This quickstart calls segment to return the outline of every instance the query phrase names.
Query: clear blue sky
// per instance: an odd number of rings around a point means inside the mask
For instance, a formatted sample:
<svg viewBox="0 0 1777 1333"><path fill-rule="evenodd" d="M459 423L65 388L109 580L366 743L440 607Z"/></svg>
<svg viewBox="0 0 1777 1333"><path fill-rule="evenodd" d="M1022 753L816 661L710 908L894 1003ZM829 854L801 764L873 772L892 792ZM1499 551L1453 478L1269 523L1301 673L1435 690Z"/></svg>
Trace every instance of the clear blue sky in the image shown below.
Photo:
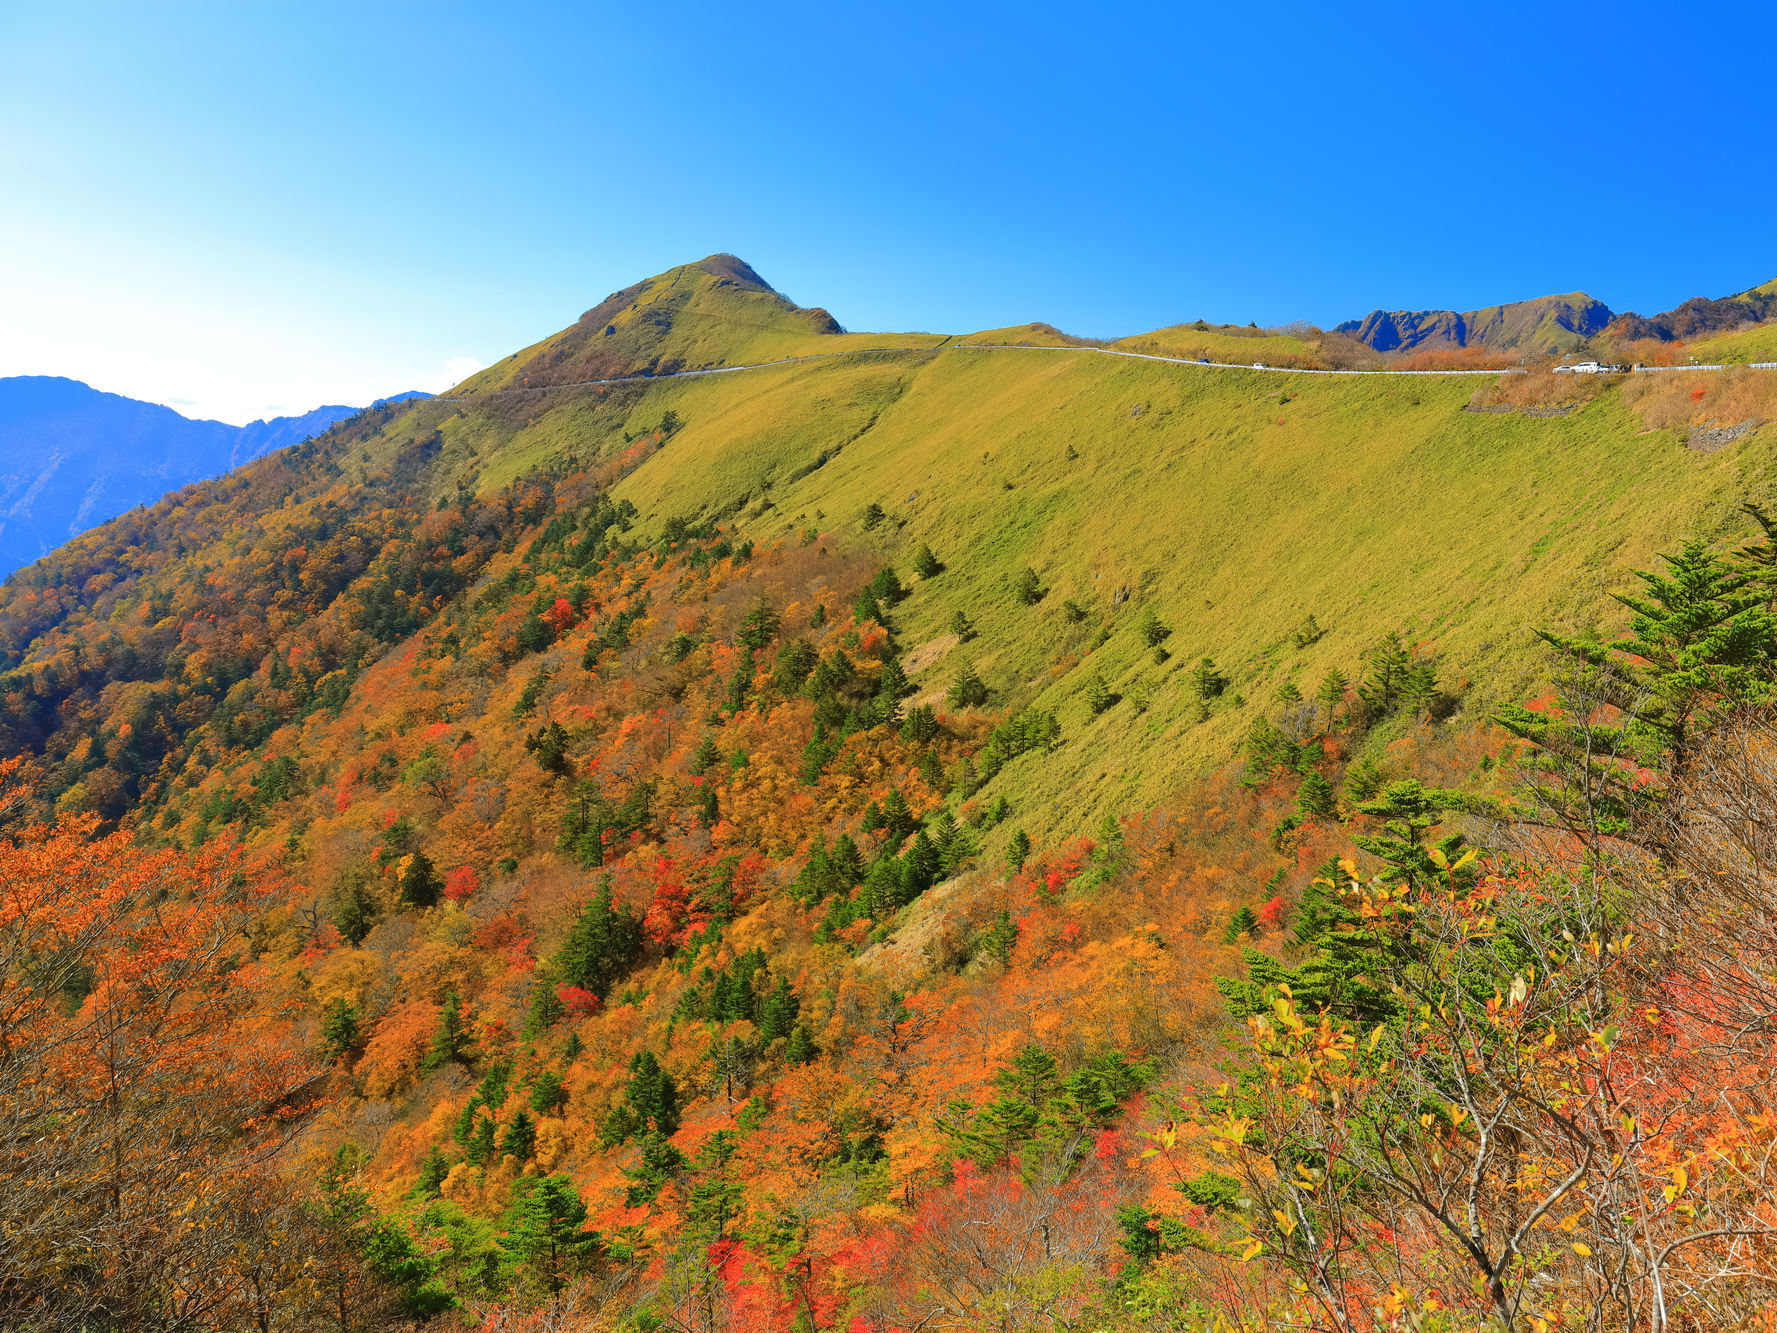
<svg viewBox="0 0 1777 1333"><path fill-rule="evenodd" d="M549 333L627 282L718 249L736 252L797 301L827 306L849 328L967 330L1041 318L1083 334L1114 335L1187 319L1336 322L1374 308L1459 307L1582 288L1618 309L1659 310L1693 294L1723 295L1777 275L1771 6L1571 5L672 5L27 5L0 3L0 373L57 373L229 420L443 382Z"/></svg>

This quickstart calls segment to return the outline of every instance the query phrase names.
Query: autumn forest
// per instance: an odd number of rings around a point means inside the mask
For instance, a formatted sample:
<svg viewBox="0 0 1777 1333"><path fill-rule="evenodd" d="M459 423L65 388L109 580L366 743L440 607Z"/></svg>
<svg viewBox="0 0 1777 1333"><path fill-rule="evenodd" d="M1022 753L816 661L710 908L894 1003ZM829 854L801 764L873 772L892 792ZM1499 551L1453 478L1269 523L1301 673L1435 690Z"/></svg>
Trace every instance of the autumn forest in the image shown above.
<svg viewBox="0 0 1777 1333"><path fill-rule="evenodd" d="M869 350L719 256L616 294L572 328L434 400L391 403L75 539L0 587L0 1328L24 1330L572 1330L797 1333L1749 1329L1777 1318L1777 562L1777 463L1758 433L1706 453L1599 385L1555 411L1470 406L1475 385L1383 388L982 352ZM1452 485L1369 509L1358 437L1389 476L1409 453ZM1587 470L1538 523L1502 463ZM658 378L687 365L756 359L768 348L830 360L702 381ZM1170 477L1148 495L1118 468ZM1286 431L1326 443L1298 462Z"/></svg>

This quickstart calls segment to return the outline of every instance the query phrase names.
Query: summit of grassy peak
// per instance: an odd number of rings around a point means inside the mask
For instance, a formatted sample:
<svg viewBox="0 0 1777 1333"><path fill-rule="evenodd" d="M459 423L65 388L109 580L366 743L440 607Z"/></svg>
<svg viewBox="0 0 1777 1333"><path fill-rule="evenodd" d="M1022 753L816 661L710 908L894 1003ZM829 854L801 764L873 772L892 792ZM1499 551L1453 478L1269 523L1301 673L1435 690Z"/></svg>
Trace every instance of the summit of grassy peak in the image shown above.
<svg viewBox="0 0 1777 1333"><path fill-rule="evenodd" d="M719 252L706 257L695 266L716 277L727 279L751 288L768 292L776 292L748 263L737 256L724 252Z"/></svg>
<svg viewBox="0 0 1777 1333"><path fill-rule="evenodd" d="M582 314L573 325L487 369L460 386L462 392L473 393L505 388L540 388L595 380L742 364L806 352L808 342L843 331L827 310L800 307L770 286L750 265L732 254L718 253L665 271L615 292Z"/></svg>

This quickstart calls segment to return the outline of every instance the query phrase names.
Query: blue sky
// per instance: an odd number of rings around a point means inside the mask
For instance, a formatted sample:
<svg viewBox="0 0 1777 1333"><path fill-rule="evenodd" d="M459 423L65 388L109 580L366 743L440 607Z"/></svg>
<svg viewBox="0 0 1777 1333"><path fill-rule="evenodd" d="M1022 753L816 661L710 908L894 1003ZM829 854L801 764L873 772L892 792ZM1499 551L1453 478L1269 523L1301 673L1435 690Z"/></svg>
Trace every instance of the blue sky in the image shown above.
<svg viewBox="0 0 1777 1333"><path fill-rule="evenodd" d="M1335 322L1375 308L1459 307L1582 288L1617 309L1661 310L1693 294L1723 295L1777 275L1774 106L1763 70L1777 25L1768 6L1664 6L1056 5L24 5L0 0L0 375L52 372L230 421L446 382L563 326L614 288L717 249L736 252L797 301L827 306L848 328L962 331L1042 318L1083 334L1114 335L1190 319Z"/></svg>

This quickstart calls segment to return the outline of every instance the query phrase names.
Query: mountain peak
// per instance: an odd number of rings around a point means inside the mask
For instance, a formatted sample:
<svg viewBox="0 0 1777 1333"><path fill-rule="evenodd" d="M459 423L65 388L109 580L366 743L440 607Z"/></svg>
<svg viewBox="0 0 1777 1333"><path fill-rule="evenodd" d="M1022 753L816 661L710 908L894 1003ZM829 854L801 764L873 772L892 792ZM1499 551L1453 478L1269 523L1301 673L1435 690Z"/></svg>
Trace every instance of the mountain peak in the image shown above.
<svg viewBox="0 0 1777 1333"><path fill-rule="evenodd" d="M844 331L825 309L800 307L769 285L747 262L732 254L718 253L675 267L616 292L583 313L573 325L465 381L461 391L472 393L507 387L540 387L651 375L768 360L802 352L810 338Z"/></svg>
<svg viewBox="0 0 1777 1333"><path fill-rule="evenodd" d="M710 255L698 262L697 267L714 276L727 279L756 290L767 292L776 291L751 266L737 256L724 252Z"/></svg>
<svg viewBox="0 0 1777 1333"><path fill-rule="evenodd" d="M1547 296L1460 312L1449 310L1392 311L1375 310L1362 319L1340 324L1335 331L1352 334L1379 351L1456 348L1476 346L1536 353L1568 351L1605 328L1613 316L1608 307L1581 291Z"/></svg>

